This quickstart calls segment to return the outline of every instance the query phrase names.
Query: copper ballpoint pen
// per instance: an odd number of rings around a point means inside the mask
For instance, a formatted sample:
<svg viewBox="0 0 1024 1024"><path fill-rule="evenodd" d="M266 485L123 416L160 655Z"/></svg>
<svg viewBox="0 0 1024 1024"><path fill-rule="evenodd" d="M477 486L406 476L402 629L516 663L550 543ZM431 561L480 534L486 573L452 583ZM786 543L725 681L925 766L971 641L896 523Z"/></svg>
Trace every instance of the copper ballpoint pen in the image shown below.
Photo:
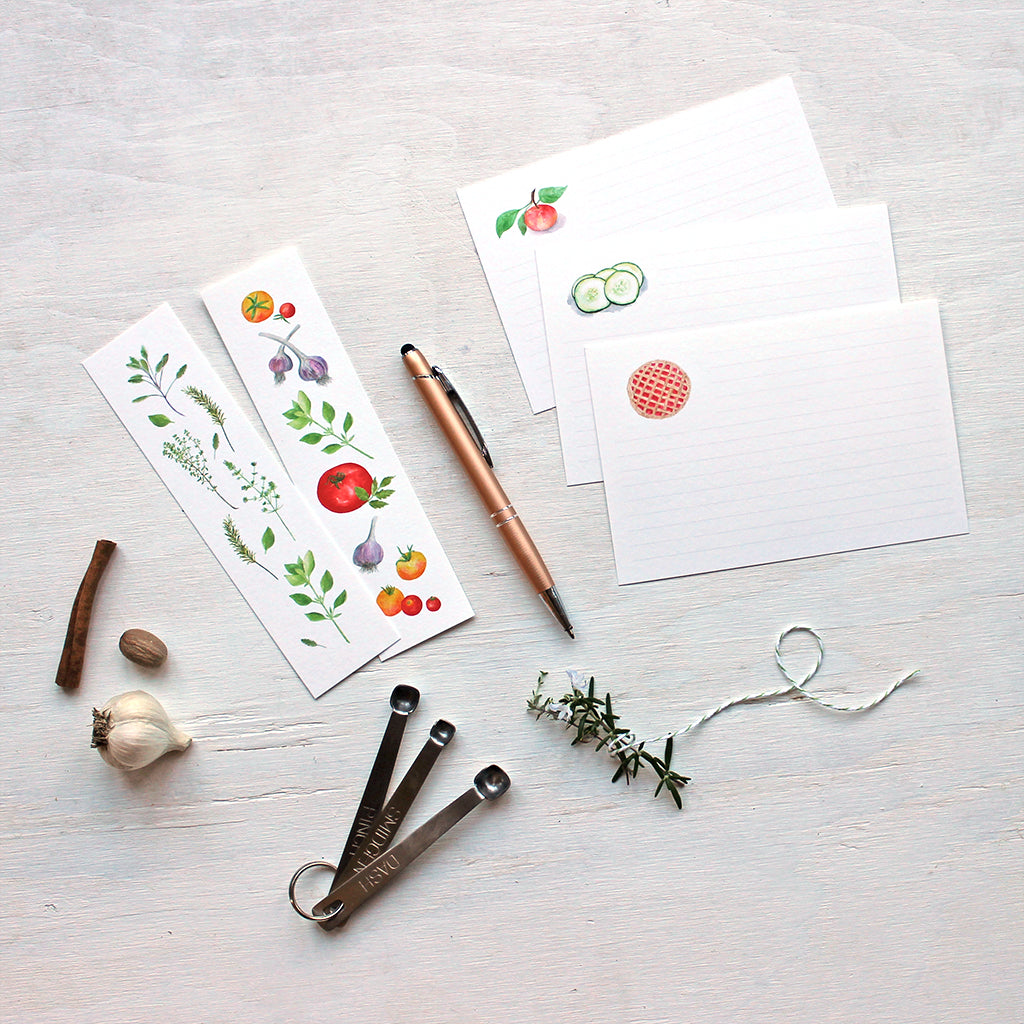
<svg viewBox="0 0 1024 1024"><path fill-rule="evenodd" d="M415 383L481 499L492 521L525 575L561 626L573 638L574 632L550 574L539 552L493 471L491 457L475 422L449 380L439 368L431 365L414 345L406 344L401 349L403 360Z"/></svg>

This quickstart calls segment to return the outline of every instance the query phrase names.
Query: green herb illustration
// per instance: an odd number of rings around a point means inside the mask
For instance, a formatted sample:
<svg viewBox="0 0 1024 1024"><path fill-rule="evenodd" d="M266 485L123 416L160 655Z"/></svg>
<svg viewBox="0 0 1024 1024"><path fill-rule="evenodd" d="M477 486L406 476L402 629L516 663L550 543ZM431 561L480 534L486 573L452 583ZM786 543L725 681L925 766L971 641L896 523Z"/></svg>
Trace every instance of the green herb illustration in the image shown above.
<svg viewBox="0 0 1024 1024"><path fill-rule="evenodd" d="M324 647L325 645L319 643L314 640L307 638L300 638L300 642L306 646L311 647Z"/></svg>
<svg viewBox="0 0 1024 1024"><path fill-rule="evenodd" d="M275 483L258 471L256 461L252 461L248 472L243 470L232 462L225 460L224 465L234 477L240 481L243 494L243 503L259 502L262 512L274 515L294 540L294 535L280 515L281 498Z"/></svg>
<svg viewBox="0 0 1024 1024"><path fill-rule="evenodd" d="M534 690L527 702L528 709L537 714L537 718L544 716L563 721L567 730L576 730L572 745L594 741L597 749L605 748L619 763L612 779L613 783L625 776L627 783L645 766L653 770L659 779L654 795L658 796L663 789L670 795L678 808L682 808L681 789L691 780L670 768L674 744L671 737L666 740L664 757L660 758L644 749L644 742L633 742L633 732L617 725L621 716L614 713L610 693L602 699L595 694L595 681L592 676L584 692L582 675L570 673L572 689L559 700L542 696L541 692L546 673L541 672Z"/></svg>
<svg viewBox="0 0 1024 1024"><path fill-rule="evenodd" d="M316 604L322 611L306 611L306 618L313 622L330 621L335 627L346 643L350 642L338 623L339 611L347 599L347 590L342 590L330 602L329 595L334 586L333 577L329 570L324 570L318 584L312 580L316 565L313 551L308 551L294 563L285 565L285 580L294 587L303 587L309 590L310 594L299 592L289 595L294 602L301 607L307 607Z"/></svg>
<svg viewBox="0 0 1024 1024"><path fill-rule="evenodd" d="M227 516L223 522L223 530L230 545L241 560L247 564L258 566L275 578L279 578L269 568L258 561L254 552L244 541L236 525L231 517ZM267 551L274 541L273 533L268 528L263 535L263 543L264 551Z"/></svg>
<svg viewBox="0 0 1024 1024"><path fill-rule="evenodd" d="M154 390L138 396L132 400L133 404L155 397L161 398L176 415L183 415L171 403L168 396L173 386L186 372L188 364L183 364L177 371L174 377L168 384L166 388L163 386L164 374L169 358L169 353L163 354L153 367L150 363L146 347L141 345L139 357L131 356L126 364L129 369L139 371L128 378L130 384L144 384ZM164 427L174 422L163 414L153 414L148 417L155 426Z"/></svg>
<svg viewBox="0 0 1024 1024"><path fill-rule="evenodd" d="M184 394L191 399L205 411L213 422L219 427L228 446L234 451L234 447L227 434L225 426L225 420L223 412L217 403L203 391L195 386L189 385L184 388ZM219 437L215 432L213 443L214 452L219 448Z"/></svg>
<svg viewBox="0 0 1024 1024"><path fill-rule="evenodd" d="M311 399L300 389L291 407L282 414L295 430L304 430L312 425L316 429L299 438L301 442L315 446L327 437L336 439L325 445L322 451L327 454L332 454L344 447L350 447L355 451L367 458L374 457L354 445L352 436L353 418L350 412L346 413L342 422L340 435L334 428L336 417L336 411L330 403L323 401L319 420L313 415Z"/></svg>
<svg viewBox="0 0 1024 1024"><path fill-rule="evenodd" d="M232 509L237 509L219 491L212 478L201 442L189 430L184 429L181 434L175 434L172 441L166 441L163 445L163 455L180 465L187 473L219 498Z"/></svg>
<svg viewBox="0 0 1024 1024"><path fill-rule="evenodd" d="M524 206L505 211L497 217L495 225L496 234L499 238L516 223L522 235L526 235L527 231L542 232L551 229L558 220L558 213L553 204L560 198L566 190L567 186L541 188L531 193L530 202Z"/></svg>

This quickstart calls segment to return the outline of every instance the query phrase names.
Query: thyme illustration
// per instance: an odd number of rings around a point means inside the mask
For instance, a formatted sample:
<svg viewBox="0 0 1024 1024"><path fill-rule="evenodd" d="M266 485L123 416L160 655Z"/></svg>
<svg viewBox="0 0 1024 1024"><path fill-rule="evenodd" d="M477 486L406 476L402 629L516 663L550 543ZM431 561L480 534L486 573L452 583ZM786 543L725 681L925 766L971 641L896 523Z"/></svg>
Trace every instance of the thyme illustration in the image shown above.
<svg viewBox="0 0 1024 1024"><path fill-rule="evenodd" d="M212 421L219 427L228 446L234 451L234 447L226 431L224 414L220 407L212 398L199 388L191 385L184 388L184 394L205 410ZM214 436L213 447L215 451L219 446L219 438L215 432Z"/></svg>
<svg viewBox="0 0 1024 1024"><path fill-rule="evenodd" d="M342 422L340 435L334 428L336 417L336 411L332 405L325 401L321 404L320 421L313 415L311 399L300 389L291 407L282 414L295 430L304 430L311 426L316 428L300 438L301 442L312 445L316 445L326 438L336 438L321 449L325 454L332 454L344 447L349 447L365 457L373 459L373 456L355 446L351 432L354 422L351 412L346 412Z"/></svg>
<svg viewBox="0 0 1024 1024"><path fill-rule="evenodd" d="M236 525L231 517L227 516L223 522L223 530L230 545L241 560L247 564L255 565L263 569L273 577L278 578L269 568L258 561L254 552L244 541ZM265 552L273 543L273 534L268 528L263 537L263 544Z"/></svg>
<svg viewBox="0 0 1024 1024"><path fill-rule="evenodd" d="M611 781L615 782L625 776L627 783L644 767L652 768L659 780L654 796L658 796L663 789L670 795L678 808L682 808L681 789L691 780L670 768L674 744L671 737L666 740L664 757L660 758L646 750L643 742L628 742L634 734L618 725L620 716L614 713L610 692L602 699L595 694L595 678L586 683L581 672L569 672L571 688L560 700L542 696L542 688L547 672L541 672L534 690L527 702L527 708L539 717L545 716L563 721L567 730L576 730L572 745L594 741L597 749L605 748L619 763Z"/></svg>
<svg viewBox="0 0 1024 1024"><path fill-rule="evenodd" d="M201 442L188 429L184 429L181 434L175 434L172 440L163 443L163 455L180 465L188 474L217 496L232 509L237 509L219 491L212 478Z"/></svg>
<svg viewBox="0 0 1024 1024"><path fill-rule="evenodd" d="M243 493L243 504L251 501L260 503L261 511L268 514L273 514L294 540L294 536L280 514L281 497L275 483L259 472L255 460L251 462L248 473L232 462L225 460L224 465L241 483L241 489Z"/></svg>
<svg viewBox="0 0 1024 1024"><path fill-rule="evenodd" d="M329 604L328 596L334 586L333 577L329 570L324 570L317 585L312 579L316 566L315 560L312 550L303 555L296 562L285 565L285 578L291 586L308 588L312 595L300 591L289 595L294 602L301 607L308 607L315 604L323 611L306 611L306 618L313 622L330 621L335 627L346 643L350 642L338 623L339 611L347 599L347 590L341 590Z"/></svg>
<svg viewBox="0 0 1024 1024"><path fill-rule="evenodd" d="M127 368L139 371L128 378L130 384L145 384L155 390L138 396L132 400L133 404L155 397L161 398L176 415L183 415L171 403L168 396L173 386L186 372L188 365L183 363L165 389L163 385L164 373L170 354L164 353L152 367L146 346L141 346L139 357L131 356L126 364ZM148 417L155 426L164 427L173 421L161 414L155 414Z"/></svg>

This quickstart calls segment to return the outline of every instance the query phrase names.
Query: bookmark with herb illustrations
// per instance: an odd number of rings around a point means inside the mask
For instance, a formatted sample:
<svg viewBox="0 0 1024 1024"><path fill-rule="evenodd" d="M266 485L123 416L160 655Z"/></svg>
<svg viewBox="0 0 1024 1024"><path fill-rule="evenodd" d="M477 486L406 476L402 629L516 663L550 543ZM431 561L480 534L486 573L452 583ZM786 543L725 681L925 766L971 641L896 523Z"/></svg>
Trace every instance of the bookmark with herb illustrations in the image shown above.
<svg viewBox="0 0 1024 1024"><path fill-rule="evenodd" d="M381 615L374 594L349 553L339 548L225 388L171 309L165 304L88 359L85 368L177 502L314 697L319 696L400 639L390 620ZM150 400L138 401L141 392Z"/></svg>
<svg viewBox="0 0 1024 1024"><path fill-rule="evenodd" d="M373 593L375 615L394 624L402 638L380 657L388 658L471 617L472 611L453 570L339 338L295 250L289 249L266 257L251 268L203 291L203 299L291 479ZM284 578L295 584L292 600L322 627L343 629L354 597L314 552L316 570L307 568L307 548L293 542ZM231 455L222 461L250 485L244 497L273 505L273 495L264 495L247 464ZM402 372L396 344L391 368L398 377ZM410 389L408 401L418 401Z"/></svg>

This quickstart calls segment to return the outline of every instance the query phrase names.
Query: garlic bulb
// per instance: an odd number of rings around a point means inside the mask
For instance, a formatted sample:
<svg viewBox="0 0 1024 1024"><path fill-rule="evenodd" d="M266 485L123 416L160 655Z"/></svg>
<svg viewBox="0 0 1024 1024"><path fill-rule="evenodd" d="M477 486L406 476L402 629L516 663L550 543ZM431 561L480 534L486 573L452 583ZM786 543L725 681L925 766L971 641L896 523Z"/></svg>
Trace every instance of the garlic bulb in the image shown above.
<svg viewBox="0 0 1024 1024"><path fill-rule="evenodd" d="M126 770L134 770L147 766L169 751L186 749L191 743L191 738L174 726L161 704L152 695L137 689L112 698L100 709L93 709L92 744L108 764Z"/></svg>

